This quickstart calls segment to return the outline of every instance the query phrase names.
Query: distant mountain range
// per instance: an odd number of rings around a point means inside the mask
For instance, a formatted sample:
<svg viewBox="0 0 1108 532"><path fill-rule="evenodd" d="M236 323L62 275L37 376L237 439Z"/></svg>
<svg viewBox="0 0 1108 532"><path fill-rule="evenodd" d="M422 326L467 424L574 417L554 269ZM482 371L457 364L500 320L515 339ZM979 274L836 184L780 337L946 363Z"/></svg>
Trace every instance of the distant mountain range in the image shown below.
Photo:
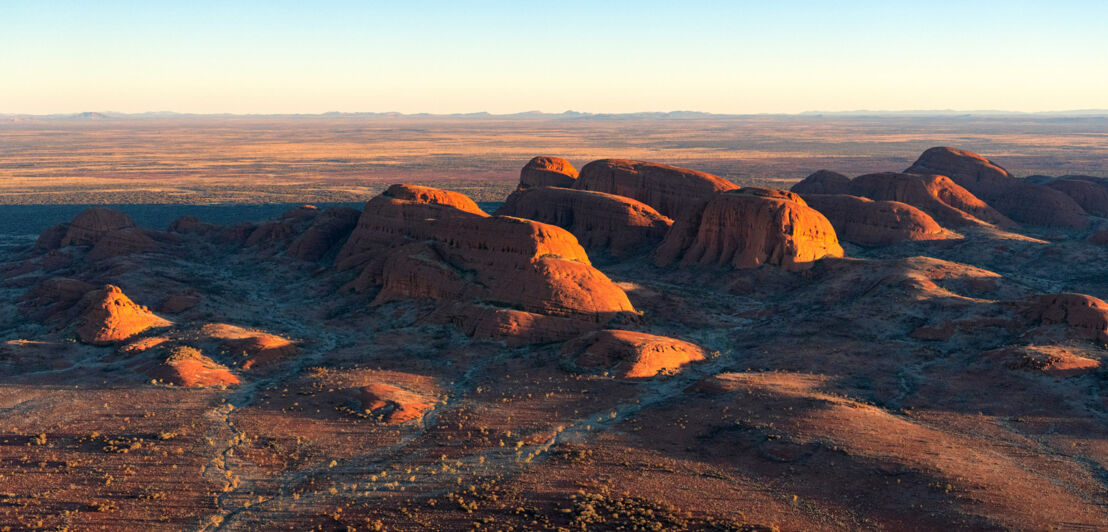
<svg viewBox="0 0 1108 532"><path fill-rule="evenodd" d="M486 112L442 114L424 113L409 114L396 112L330 112L318 114L237 114L225 113L209 114L181 113L165 111L136 113L125 113L108 111L37 115L31 114L0 114L0 122L131 120L189 118L427 118L537 119L584 120L684 119L738 118L745 117L798 117L802 118L835 117L890 117L913 118L942 117L1018 117L1065 118L1108 117L1108 109L1085 109L1077 110L1026 112L995 110L903 110L810 111L799 113L723 114L689 111L618 113L588 113L569 110L561 113L546 113L537 111L503 114L494 114Z"/></svg>

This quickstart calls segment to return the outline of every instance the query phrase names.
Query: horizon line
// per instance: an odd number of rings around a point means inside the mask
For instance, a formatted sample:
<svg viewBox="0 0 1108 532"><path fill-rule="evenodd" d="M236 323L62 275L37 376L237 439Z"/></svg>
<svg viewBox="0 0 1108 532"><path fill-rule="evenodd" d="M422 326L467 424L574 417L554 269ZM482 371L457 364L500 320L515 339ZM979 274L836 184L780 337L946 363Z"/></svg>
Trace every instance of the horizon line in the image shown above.
<svg viewBox="0 0 1108 532"><path fill-rule="evenodd" d="M571 110L560 112L549 112L534 110L503 113L494 113L485 111L443 113L384 111L332 111L312 113L294 112L249 113L211 112L145 111L140 112L100 111L90 111L47 113L0 113L2 118L159 118L182 117L404 117L563 117L624 117L645 116L679 118L684 117L716 117L803 116L838 115L842 116L875 115L953 116L966 115L1016 116L1050 115L1055 116L1108 116L1108 109L1093 108L1039 111L1023 111L992 109L873 109L842 110L838 111L812 110L797 112L725 113L685 110L617 112L582 112Z"/></svg>

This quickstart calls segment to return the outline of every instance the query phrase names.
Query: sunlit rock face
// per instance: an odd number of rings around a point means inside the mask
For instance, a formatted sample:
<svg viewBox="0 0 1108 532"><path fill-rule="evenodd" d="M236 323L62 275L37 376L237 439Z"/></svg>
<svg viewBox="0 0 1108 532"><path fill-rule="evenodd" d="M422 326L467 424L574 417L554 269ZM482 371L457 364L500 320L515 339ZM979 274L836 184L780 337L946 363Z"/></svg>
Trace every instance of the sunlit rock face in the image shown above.
<svg viewBox="0 0 1108 532"><path fill-rule="evenodd" d="M677 221L655 254L655 263L660 266L678 264L683 266L698 265L726 266L742 269L771 265L787 270L799 270L809 268L815 260L825 257L842 257L843 252L833 227L825 216L809 206L796 194L785 191L747 187L717 194L697 209L691 210L687 220Z"/></svg>

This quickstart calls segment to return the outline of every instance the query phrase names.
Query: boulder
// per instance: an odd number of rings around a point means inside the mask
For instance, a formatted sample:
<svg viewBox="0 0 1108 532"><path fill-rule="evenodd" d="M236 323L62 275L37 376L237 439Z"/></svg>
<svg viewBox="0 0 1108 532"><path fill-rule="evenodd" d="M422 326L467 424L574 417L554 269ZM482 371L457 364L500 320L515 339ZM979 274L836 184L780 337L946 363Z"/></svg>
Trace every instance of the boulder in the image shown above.
<svg viewBox="0 0 1108 532"><path fill-rule="evenodd" d="M200 340L215 340L219 342L219 348L233 356L242 358L242 369L250 369L255 366L271 364L298 354L300 348L292 341L280 336L262 331L221 323L210 323L202 326L196 338Z"/></svg>
<svg viewBox="0 0 1108 532"><path fill-rule="evenodd" d="M949 238L949 234L926 213L908 204L892 201L874 201L867 198L840 194L804 194L803 198L810 206L826 216L833 226L837 237L841 240L864 246L883 246L902 242L936 240Z"/></svg>
<svg viewBox="0 0 1108 532"><path fill-rule="evenodd" d="M563 344L562 353L578 369L594 371L610 371L620 378L646 378L678 372L685 364L705 360L705 351L695 344L667 337L624 330L607 329L591 332Z"/></svg>
<svg viewBox="0 0 1108 532"><path fill-rule="evenodd" d="M897 201L911 205L925 212L941 225L952 227L993 225L1004 228L1019 227L1016 223L1000 213L946 176L938 175L885 172L859 176L851 180L850 194L880 201Z"/></svg>
<svg viewBox="0 0 1108 532"><path fill-rule="evenodd" d="M1081 229L1089 225L1086 213L1076 201L1064 193L1049 187L1014 178L1006 170L980 155L967 151L944 147L927 149L907 171L911 173L936 174L945 175L1013 220L1026 224Z"/></svg>
<svg viewBox="0 0 1108 532"><path fill-rule="evenodd" d="M105 345L126 340L150 328L167 326L173 323L152 313L147 307L136 304L122 292L119 287L107 284L104 288L87 293L79 304L82 308L79 324L75 332L80 341L94 345Z"/></svg>
<svg viewBox="0 0 1108 532"><path fill-rule="evenodd" d="M796 194L785 191L747 187L718 193L696 210L701 214L676 222L655 254L655 265L665 266L677 263L683 266L700 264L731 267L740 269L757 267L767 263L787 270L808 269L814 261L824 257L840 257L844 255L832 225L825 216L809 206Z"/></svg>
<svg viewBox="0 0 1108 532"><path fill-rule="evenodd" d="M845 194L850 194L850 186L851 182L850 178L842 174L828 170L819 170L791 187L790 191L803 195L812 194L834 195Z"/></svg>
<svg viewBox="0 0 1108 532"><path fill-rule="evenodd" d="M532 159L522 168L520 175L519 189L534 187L555 187L572 188L578 176L578 171L567 160L556 157L540 156Z"/></svg>
<svg viewBox="0 0 1108 532"><path fill-rule="evenodd" d="M651 206L662 215L676 220L687 210L697 208L718 192L739 188L736 184L712 174L668 165L639 161L612 159L592 161L583 167L574 185L576 189L607 193L631 198Z"/></svg>
<svg viewBox="0 0 1108 532"><path fill-rule="evenodd" d="M519 217L559 226L571 232L586 249L604 249L614 257L623 257L652 249L662 240L673 222L649 206L629 198L604 193L555 187L533 187L518 190L511 194L496 214Z"/></svg>

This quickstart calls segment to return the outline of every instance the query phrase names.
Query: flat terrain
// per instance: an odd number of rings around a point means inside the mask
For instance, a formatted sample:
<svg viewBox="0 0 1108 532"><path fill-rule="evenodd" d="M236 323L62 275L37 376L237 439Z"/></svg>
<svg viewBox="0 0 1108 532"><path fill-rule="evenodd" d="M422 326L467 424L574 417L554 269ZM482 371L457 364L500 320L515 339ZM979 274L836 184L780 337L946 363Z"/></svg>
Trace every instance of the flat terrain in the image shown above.
<svg viewBox="0 0 1108 532"><path fill-rule="evenodd" d="M1108 117L977 116L907 117L782 116L677 118L539 116L529 118L403 116L170 118L36 119L0 121L0 204L255 203L356 202L371 198L387 184L401 182L430 185L461 191L480 201L501 201L513 187L520 167L536 153L565 157L579 167L591 160L612 157L648 160L709 171L739 183L784 187L823 167L851 175L906 168L924 148L942 145L959 146L1000 161L1015 175L1108 174Z"/></svg>

